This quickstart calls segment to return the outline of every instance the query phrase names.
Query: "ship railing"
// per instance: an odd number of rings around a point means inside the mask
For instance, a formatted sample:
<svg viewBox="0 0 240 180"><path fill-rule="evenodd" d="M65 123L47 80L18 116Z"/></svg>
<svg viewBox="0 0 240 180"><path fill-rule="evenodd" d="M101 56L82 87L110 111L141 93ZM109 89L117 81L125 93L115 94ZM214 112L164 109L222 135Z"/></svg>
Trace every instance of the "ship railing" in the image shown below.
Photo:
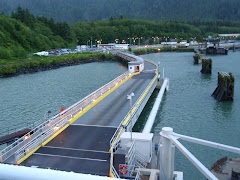
<svg viewBox="0 0 240 180"><path fill-rule="evenodd" d="M31 141L37 137L39 137L39 133L40 134L48 129L51 125L57 123L55 122L60 122L65 118L58 115L57 115L52 118L51 118L38 126L37 127L32 130L34 131L32 131L21 138L20 138L9 146L8 146L4 149L1 151L2 155L2 160L3 162L6 160L15 153L17 152L17 150L23 147ZM68 116L67 118L69 118Z"/></svg>
<svg viewBox="0 0 240 180"><path fill-rule="evenodd" d="M146 168L147 162L147 156L146 156L140 151L136 148L136 142L137 141L133 140L131 145L127 153L126 158L127 156L126 164L129 165L133 165L138 166L142 168Z"/></svg>
<svg viewBox="0 0 240 180"><path fill-rule="evenodd" d="M110 165L110 175L111 177L120 178L114 166L113 165L114 154L113 153L113 149L111 149Z"/></svg>
<svg viewBox="0 0 240 180"><path fill-rule="evenodd" d="M227 151L235 153L240 154L240 148L235 147L222 144L205 140L200 139L175 133L174 133L172 128L168 127L163 127L161 133L160 131L162 145L160 151L161 168L160 171L160 178L164 177L166 179L172 179L173 175L174 167L174 144L189 160L206 178L210 180L217 180L218 178L209 171L198 159L181 144L178 140L179 139L193 143L194 143L210 147Z"/></svg>
<svg viewBox="0 0 240 180"><path fill-rule="evenodd" d="M52 117L38 126L36 127L30 132L10 145L8 146L0 152L0 162L2 162L6 161L9 157L13 155L20 149L24 149L29 142L37 137L40 138L39 134L44 131L51 128L51 125L57 123L57 122L61 124L62 122L69 123L68 121L81 112L85 110L84 109L90 105L94 104L96 100L115 87L124 80L133 75L127 71L110 82L100 88L84 98L70 107Z"/></svg>
<svg viewBox="0 0 240 180"><path fill-rule="evenodd" d="M146 168L147 164L148 157L142 153L142 152L137 149L135 151L135 163L136 165L141 167L142 168Z"/></svg>
<svg viewBox="0 0 240 180"><path fill-rule="evenodd" d="M56 133L56 132L64 127L68 121L69 118L65 117L62 121L58 122L53 123L55 124L49 125L49 128L48 128L43 131L39 131L37 136L29 142L22 147L16 151L15 156L16 161L20 160L21 159L29 153L40 146L42 146L42 144Z"/></svg>
<svg viewBox="0 0 240 180"><path fill-rule="evenodd" d="M20 131L27 129L30 129L31 130L38 126L49 118L45 117L50 113L46 112L44 115L43 119L37 120L38 121L24 123L24 122L12 125L11 126L0 130L0 136L4 136Z"/></svg>
<svg viewBox="0 0 240 180"><path fill-rule="evenodd" d="M141 180L140 175L140 168L137 170L136 171L135 180ZM136 167L136 169L137 169L137 168Z"/></svg>
<svg viewBox="0 0 240 180"><path fill-rule="evenodd" d="M135 159L136 145L135 140L134 140L131 145L126 156L127 156L127 163L126 161L127 165L134 165L135 163Z"/></svg>
<svg viewBox="0 0 240 180"><path fill-rule="evenodd" d="M120 177L117 172L113 165L111 165L112 169L112 172L115 178L120 178Z"/></svg>

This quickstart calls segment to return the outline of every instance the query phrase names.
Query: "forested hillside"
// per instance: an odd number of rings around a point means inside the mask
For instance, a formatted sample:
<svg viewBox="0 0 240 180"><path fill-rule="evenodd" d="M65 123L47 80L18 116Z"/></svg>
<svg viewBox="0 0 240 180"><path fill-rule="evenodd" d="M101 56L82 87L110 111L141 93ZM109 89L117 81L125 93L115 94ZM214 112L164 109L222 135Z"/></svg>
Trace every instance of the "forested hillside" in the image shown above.
<svg viewBox="0 0 240 180"><path fill-rule="evenodd" d="M240 21L203 21L197 20L185 22L161 21L160 22L143 20L126 19L121 16L118 18L111 18L107 20L91 22L79 22L72 25L65 22L56 22L51 18L49 19L45 17L35 17L29 10L25 10L19 7L16 12L12 12L10 16L4 14L0 15L0 59L6 59L24 57L26 57L28 53L66 47L76 47L77 44L90 44L90 39L92 39L93 44L97 44L97 41L101 41L101 43L106 43L115 42L116 38L120 42L130 43L134 44L134 39L136 44L143 44L147 43L150 44L173 39L179 41L183 39L190 41L192 37L200 41L205 37L212 35L217 36L218 33L236 33L240 32Z"/></svg>
<svg viewBox="0 0 240 180"><path fill-rule="evenodd" d="M39 1L33 0L0 0L0 12L9 14L19 6L23 8L27 8L35 15L40 16L51 17L57 21L65 21L71 23L82 21L86 21L107 20L111 17L118 17L122 15L127 18L135 19L154 20L158 21L162 20L167 21L186 21L199 19L204 20L240 20L240 0L66 0L43 0Z"/></svg>
<svg viewBox="0 0 240 180"><path fill-rule="evenodd" d="M0 15L0 59L5 59L17 57L26 57L28 53L33 52L55 48L66 47L70 46L73 41L74 36L70 30L70 26L66 23L54 23L53 19L48 19L43 17L37 18L31 14L28 10L23 10L20 7L16 13L12 13L12 17L5 15Z"/></svg>
<svg viewBox="0 0 240 180"><path fill-rule="evenodd" d="M137 45L139 42L139 38L141 44L148 43L154 43L154 37L155 39L155 43L163 41L172 39L176 39L180 42L182 38L189 41L191 38L195 38L199 41L202 41L202 39L210 35L216 36L220 33L233 33L240 32L240 22L228 21L191 21L183 23L177 22L169 22L163 21L159 22L142 20L124 19L119 18L117 19L111 19L107 21L85 22L75 23L72 28L76 37L79 41L79 44L86 44L92 36L93 42L101 39L103 43L115 42L115 39L118 39L118 42L122 42L123 40L127 43L130 43L130 37L133 44L133 39L135 39Z"/></svg>

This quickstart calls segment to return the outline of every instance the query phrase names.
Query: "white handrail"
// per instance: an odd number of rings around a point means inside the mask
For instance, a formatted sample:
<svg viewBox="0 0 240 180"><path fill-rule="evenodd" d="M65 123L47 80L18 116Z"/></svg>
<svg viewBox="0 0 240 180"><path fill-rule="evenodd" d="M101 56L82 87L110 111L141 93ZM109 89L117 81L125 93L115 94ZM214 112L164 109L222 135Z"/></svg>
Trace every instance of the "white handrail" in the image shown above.
<svg viewBox="0 0 240 180"><path fill-rule="evenodd" d="M186 141L191 142L198 144L200 144L206 146L212 147L214 148L223 150L231 152L240 154L240 148L235 147L222 144L214 142L209 141L196 138L183 135L175 133L173 133L174 136L178 138L182 138L181 139Z"/></svg>
<svg viewBox="0 0 240 180"><path fill-rule="evenodd" d="M192 162L194 166L196 166L203 175L208 179L213 180L217 180L217 178L190 152L177 140L180 138L183 140L206 146L212 147L218 149L229 151L231 152L240 154L240 148L235 147L217 143L192 137L179 134L173 132L173 129L169 127L163 127L161 132L160 133L162 140L163 141L167 143L162 144L162 150L163 154L167 154L167 152L171 151L172 146L167 146L167 144L173 143L188 159ZM169 172L169 167L171 167L170 163L174 162L170 159L172 158L167 158L167 162L163 163L167 165L164 168L164 170ZM166 144L166 147L164 147L164 144Z"/></svg>
<svg viewBox="0 0 240 180"><path fill-rule="evenodd" d="M192 162L195 167L197 167L198 170L199 168L199 170L207 179L212 180L218 180L202 163L191 153L177 140L178 139L171 135L168 136L168 137L179 150Z"/></svg>

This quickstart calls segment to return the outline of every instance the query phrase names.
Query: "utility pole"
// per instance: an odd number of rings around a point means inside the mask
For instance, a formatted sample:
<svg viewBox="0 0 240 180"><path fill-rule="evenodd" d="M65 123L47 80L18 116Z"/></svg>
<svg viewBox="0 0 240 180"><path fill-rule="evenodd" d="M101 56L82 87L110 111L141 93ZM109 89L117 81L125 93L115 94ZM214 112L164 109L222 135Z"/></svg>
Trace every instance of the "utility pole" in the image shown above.
<svg viewBox="0 0 240 180"><path fill-rule="evenodd" d="M91 39L91 47L89 48L92 48L92 36Z"/></svg>

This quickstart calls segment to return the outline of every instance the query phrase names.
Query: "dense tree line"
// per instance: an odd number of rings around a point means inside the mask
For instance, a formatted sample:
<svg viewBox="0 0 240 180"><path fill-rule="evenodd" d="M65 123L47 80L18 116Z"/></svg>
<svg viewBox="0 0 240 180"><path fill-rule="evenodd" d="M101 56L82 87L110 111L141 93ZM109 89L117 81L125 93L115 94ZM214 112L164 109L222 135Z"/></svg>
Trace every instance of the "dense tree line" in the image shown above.
<svg viewBox="0 0 240 180"><path fill-rule="evenodd" d="M209 35L217 36L218 33L240 33L240 21L207 21L201 20L183 21L179 22L175 21L153 21L141 20L127 19L122 16L118 18L111 17L109 20L105 20L92 22L79 22L72 25L65 22L56 22L51 18L49 19L43 16L41 17L37 17L31 14L29 10L18 7L16 12L12 12L10 16L4 14L0 15L0 59L6 59L24 57L26 57L28 53L66 47L74 47L78 44L90 44L90 40L92 40L92 44L116 42L119 43L143 44L147 43L150 44L173 40L180 41L183 39L188 40L194 39L201 40Z"/></svg>
<svg viewBox="0 0 240 180"><path fill-rule="evenodd" d="M25 9L28 8L35 16L44 16L50 18L52 17L55 21L64 21L69 23L73 23L81 21L85 21L108 20L111 16L116 18L122 15L127 18L132 19L138 19L162 21L171 21L176 20L178 21L198 19L209 20L240 20L240 0L166 0L96 0L43 0L39 1L33 0L0 0L0 12L11 14L11 11L15 11L19 5Z"/></svg>
<svg viewBox="0 0 240 180"><path fill-rule="evenodd" d="M17 57L26 57L28 53L39 51L52 49L66 47L70 46L73 42L74 35L72 33L71 28L69 24L65 23L57 22L59 23L54 23L53 19L48 19L44 17L36 17L29 12L29 10L24 10L19 7L17 11L12 13L11 17L4 14L0 15L0 59L7 59Z"/></svg>
<svg viewBox="0 0 240 180"><path fill-rule="evenodd" d="M144 44L146 43L151 44L160 42L173 40L180 41L184 39L190 41L191 39L195 39L199 41L209 36L216 36L220 33L236 33L240 32L240 21L204 21L200 20L179 22L175 21L162 21L158 22L154 21L140 20L126 19L121 17L119 18L110 18L110 20L103 21L87 22L83 22L75 23L72 28L76 37L79 41L79 44L85 44L90 41L91 36L94 44L96 40L102 40L101 43L116 42L120 43L124 42L134 44Z"/></svg>

